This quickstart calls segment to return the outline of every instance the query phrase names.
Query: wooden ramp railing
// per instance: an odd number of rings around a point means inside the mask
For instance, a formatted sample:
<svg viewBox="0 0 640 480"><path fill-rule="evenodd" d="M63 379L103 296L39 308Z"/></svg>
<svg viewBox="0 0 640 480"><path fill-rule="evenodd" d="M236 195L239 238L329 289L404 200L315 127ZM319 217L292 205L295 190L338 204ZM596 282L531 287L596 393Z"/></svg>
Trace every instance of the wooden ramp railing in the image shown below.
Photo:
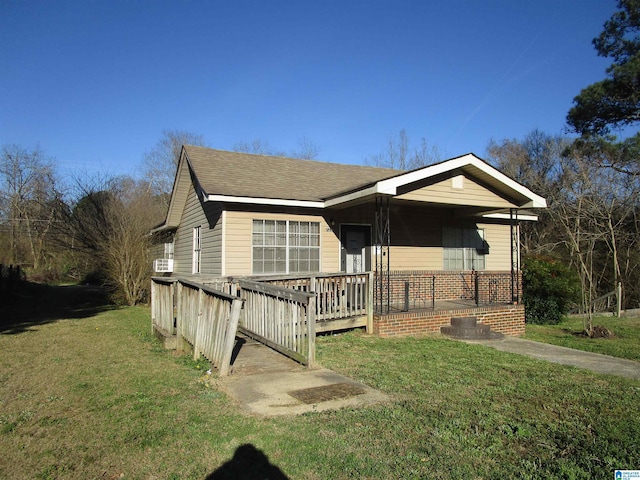
<svg viewBox="0 0 640 480"><path fill-rule="evenodd" d="M220 376L228 375L243 301L237 297L232 296L203 285L183 279L152 277L152 329L159 328L170 335L175 331L177 339L177 348L181 349L184 341L193 347L194 360L203 355L218 371ZM173 324L174 314L175 306L175 329Z"/></svg>
<svg viewBox="0 0 640 480"><path fill-rule="evenodd" d="M315 360L316 294L303 292L244 279L204 280L218 288L182 278L164 277L152 277L152 299L151 304L152 332L159 330L165 335L176 334L176 345L179 350L186 341L193 349L195 359L202 355L218 368L220 377L228 374L236 335L238 331L259 341L309 367L314 366ZM216 288L235 293L231 295Z"/></svg>
<svg viewBox="0 0 640 480"><path fill-rule="evenodd" d="M241 313L239 330L245 334L309 367L313 366L315 362L315 322L315 294L298 291L276 286L243 279L238 279L241 297L245 302L244 308Z"/></svg>

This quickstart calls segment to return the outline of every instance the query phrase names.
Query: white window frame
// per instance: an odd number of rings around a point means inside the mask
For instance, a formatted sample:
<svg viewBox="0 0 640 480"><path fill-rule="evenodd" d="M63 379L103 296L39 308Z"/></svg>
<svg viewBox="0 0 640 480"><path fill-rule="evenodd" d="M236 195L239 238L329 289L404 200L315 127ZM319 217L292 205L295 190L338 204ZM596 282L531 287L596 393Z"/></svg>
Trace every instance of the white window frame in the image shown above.
<svg viewBox="0 0 640 480"><path fill-rule="evenodd" d="M201 226L193 227L193 244L192 267L192 274L200 274L201 272Z"/></svg>
<svg viewBox="0 0 640 480"><path fill-rule="evenodd" d="M293 220L252 219L252 275L267 275L297 273L316 273L321 271L321 248L320 221ZM267 224L271 225L273 231L267 232ZM306 264L308 269L300 269L301 264ZM259 262L262 268L256 268ZM265 270L265 266L274 267L269 268ZM269 254L266 250L272 250Z"/></svg>
<svg viewBox="0 0 640 480"><path fill-rule="evenodd" d="M164 254L163 258L166 259L174 259L174 243L172 242L166 242L168 243L164 243Z"/></svg>
<svg viewBox="0 0 640 480"><path fill-rule="evenodd" d="M442 240L443 238L443 270L455 271L486 270L486 242L484 229L479 228L459 227L443 227Z"/></svg>

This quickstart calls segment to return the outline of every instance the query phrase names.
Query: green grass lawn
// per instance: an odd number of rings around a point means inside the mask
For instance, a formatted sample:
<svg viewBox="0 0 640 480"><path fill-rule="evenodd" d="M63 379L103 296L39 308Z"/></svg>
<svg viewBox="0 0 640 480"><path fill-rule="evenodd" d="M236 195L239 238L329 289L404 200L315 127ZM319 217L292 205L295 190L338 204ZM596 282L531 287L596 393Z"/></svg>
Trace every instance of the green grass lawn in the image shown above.
<svg viewBox="0 0 640 480"><path fill-rule="evenodd" d="M589 338L584 335L583 318L568 318L558 325L539 325L527 324L526 333L523 338L598 353L634 360L640 362L640 317L598 317L593 320L593 325L602 325L614 333L613 337L607 338Z"/></svg>
<svg viewBox="0 0 640 480"><path fill-rule="evenodd" d="M0 478L24 479L171 479L240 478L220 475L219 468L235 456L242 445L253 445L290 479L335 479L552 478L575 479L612 478L615 469L640 469L640 381L601 375L437 337L382 339L354 333L317 338L319 363L388 393L393 401L376 407L264 419L244 414L202 374L208 366L162 350L150 334L148 308L120 308L66 309L60 314L43 315L37 322L20 321L21 328L1 328L0 336Z"/></svg>

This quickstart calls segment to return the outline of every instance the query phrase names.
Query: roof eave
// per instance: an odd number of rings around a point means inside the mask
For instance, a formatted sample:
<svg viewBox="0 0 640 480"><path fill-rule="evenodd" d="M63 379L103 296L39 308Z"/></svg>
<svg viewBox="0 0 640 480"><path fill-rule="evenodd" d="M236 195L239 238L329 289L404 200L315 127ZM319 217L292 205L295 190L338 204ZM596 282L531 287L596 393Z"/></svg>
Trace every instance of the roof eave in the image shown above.
<svg viewBox="0 0 640 480"><path fill-rule="evenodd" d="M518 208L546 208L547 204L545 199L512 179L472 154L468 154L453 159L378 181L374 185L329 199L325 200L325 206L330 207L360 199L369 196L378 194L395 196L399 187L470 165L475 167L494 178L513 191L529 200Z"/></svg>
<svg viewBox="0 0 640 480"><path fill-rule="evenodd" d="M209 194L205 196L205 201L229 203L255 204L260 205L284 206L293 207L301 207L321 209L325 207L325 202L321 201L296 200L292 199L281 199L275 198L255 197L237 196L227 195Z"/></svg>

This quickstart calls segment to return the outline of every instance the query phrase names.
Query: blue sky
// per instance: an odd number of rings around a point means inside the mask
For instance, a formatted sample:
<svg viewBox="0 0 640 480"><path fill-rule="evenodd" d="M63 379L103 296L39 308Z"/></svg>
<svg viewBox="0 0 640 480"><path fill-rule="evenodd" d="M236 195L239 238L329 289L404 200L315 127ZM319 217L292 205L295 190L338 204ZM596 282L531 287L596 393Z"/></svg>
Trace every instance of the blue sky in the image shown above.
<svg viewBox="0 0 640 480"><path fill-rule="evenodd" d="M195 1L0 1L0 144L17 143L29 148L38 145L56 159L62 170L98 170L116 174L137 174L144 154L156 144L163 129L178 129L200 134L215 148L230 149L238 142L260 139L281 150L294 150L300 137L308 138L321 148L319 159L343 163L362 163L365 157L381 152L391 136L404 129L416 146L423 137L449 158L470 152L483 156L490 139L521 138L535 127L551 134L561 134L573 97L589 84L602 79L610 60L597 57L591 42L617 7L614 0L437 0Z"/></svg>

